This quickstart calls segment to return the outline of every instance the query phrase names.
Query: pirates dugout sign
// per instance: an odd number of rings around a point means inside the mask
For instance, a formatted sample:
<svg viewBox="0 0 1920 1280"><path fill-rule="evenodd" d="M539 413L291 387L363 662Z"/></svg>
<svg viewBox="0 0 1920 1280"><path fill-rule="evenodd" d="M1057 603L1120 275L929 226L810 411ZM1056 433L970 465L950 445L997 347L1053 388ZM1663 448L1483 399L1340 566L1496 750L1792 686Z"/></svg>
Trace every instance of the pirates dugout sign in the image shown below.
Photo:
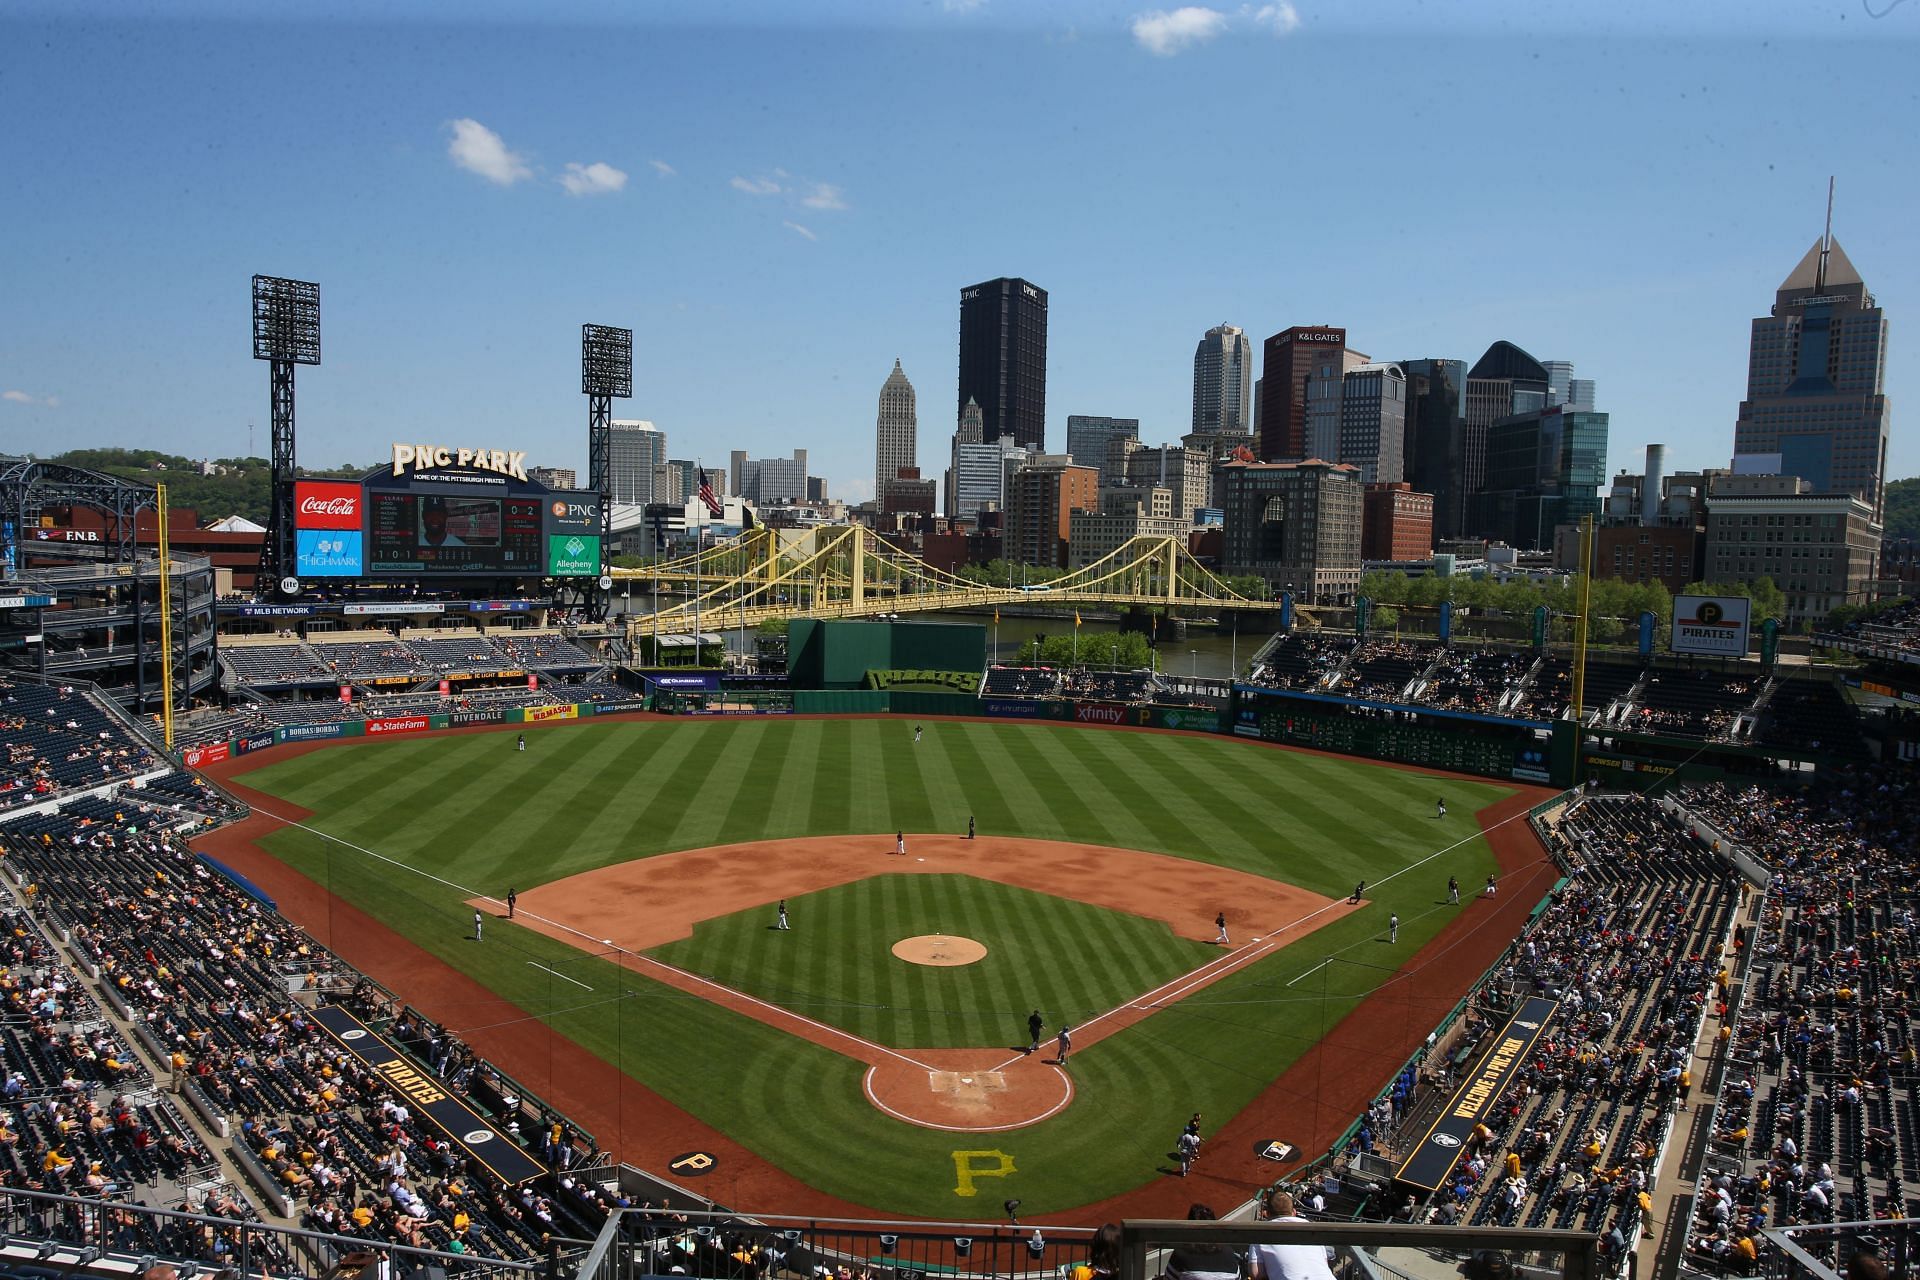
<svg viewBox="0 0 1920 1280"><path fill-rule="evenodd" d="M1491 1039L1491 1045L1464 1080L1426 1135L1416 1144L1395 1175L1397 1182L1431 1192L1445 1185L1475 1126L1482 1121L1521 1069L1557 1009L1558 1001L1540 997L1528 998Z"/></svg>
<svg viewBox="0 0 1920 1280"><path fill-rule="evenodd" d="M408 1058L349 1011L335 1006L323 1006L313 1011L314 1020L345 1049L386 1082L415 1115L424 1117L473 1160L510 1186L544 1174L545 1168L515 1145L512 1138L422 1066Z"/></svg>

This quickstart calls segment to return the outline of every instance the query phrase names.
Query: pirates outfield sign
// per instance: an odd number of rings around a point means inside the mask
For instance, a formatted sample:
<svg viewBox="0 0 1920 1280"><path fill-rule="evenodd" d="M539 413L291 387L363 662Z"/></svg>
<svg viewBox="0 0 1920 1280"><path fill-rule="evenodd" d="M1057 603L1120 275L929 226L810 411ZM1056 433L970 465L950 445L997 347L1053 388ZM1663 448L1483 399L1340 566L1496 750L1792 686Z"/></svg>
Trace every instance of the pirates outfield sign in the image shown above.
<svg viewBox="0 0 1920 1280"><path fill-rule="evenodd" d="M508 451L449 447L437 445L392 443L392 475L402 477L409 469L422 470L455 466L470 467L525 481L529 479L525 469L525 451Z"/></svg>
<svg viewBox="0 0 1920 1280"><path fill-rule="evenodd" d="M1672 652L1738 658L1746 657L1749 645L1751 602L1747 597L1679 595L1674 597L1670 645Z"/></svg>

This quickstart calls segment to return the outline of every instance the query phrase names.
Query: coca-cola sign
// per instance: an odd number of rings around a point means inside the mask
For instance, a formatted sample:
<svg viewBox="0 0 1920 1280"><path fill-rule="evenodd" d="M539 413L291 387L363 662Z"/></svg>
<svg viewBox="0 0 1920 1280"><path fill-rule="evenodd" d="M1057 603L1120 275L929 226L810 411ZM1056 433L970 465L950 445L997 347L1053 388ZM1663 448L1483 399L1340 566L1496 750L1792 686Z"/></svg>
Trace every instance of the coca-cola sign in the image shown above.
<svg viewBox="0 0 1920 1280"><path fill-rule="evenodd" d="M303 481L295 484L295 526L300 529L357 530L361 529L361 488L357 484L333 482Z"/></svg>

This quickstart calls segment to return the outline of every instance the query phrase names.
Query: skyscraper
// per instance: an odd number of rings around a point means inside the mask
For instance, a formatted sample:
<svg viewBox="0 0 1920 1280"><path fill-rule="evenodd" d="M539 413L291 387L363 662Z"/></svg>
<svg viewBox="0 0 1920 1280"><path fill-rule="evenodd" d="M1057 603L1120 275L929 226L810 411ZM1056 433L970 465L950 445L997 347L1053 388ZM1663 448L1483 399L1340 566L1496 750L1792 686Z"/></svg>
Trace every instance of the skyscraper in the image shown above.
<svg viewBox="0 0 1920 1280"><path fill-rule="evenodd" d="M1406 374L1408 399L1402 467L1415 492L1434 494L1434 530L1438 537L1460 537L1465 514L1456 474L1465 431L1465 390L1468 368L1462 359L1422 358L1398 362Z"/></svg>
<svg viewBox="0 0 1920 1280"><path fill-rule="evenodd" d="M1037 451L1044 448L1046 396L1047 292L1021 278L998 278L961 290L957 410L976 399L983 414L983 438L989 441L1010 433L1021 446Z"/></svg>
<svg viewBox="0 0 1920 1280"><path fill-rule="evenodd" d="M1336 377L1344 375L1345 329L1320 326L1293 327L1269 337L1263 345L1258 454L1262 460L1302 459L1309 456L1308 381L1317 366L1340 370Z"/></svg>
<svg viewBox="0 0 1920 1280"><path fill-rule="evenodd" d="M1885 470L1890 410L1884 391L1887 327L1884 314L1843 250L1828 233L1815 243L1779 288L1770 315L1752 321L1748 388L1735 426L1735 454L1780 455L1779 474L1802 477L1819 493L1849 492L1869 504L1875 524L1883 523Z"/></svg>
<svg viewBox="0 0 1920 1280"><path fill-rule="evenodd" d="M1191 430L1195 432L1246 433L1251 430L1251 390L1255 379L1251 344L1243 329L1225 323L1207 330L1195 350Z"/></svg>
<svg viewBox="0 0 1920 1280"><path fill-rule="evenodd" d="M1364 364L1345 373L1341 395L1338 448L1336 460L1359 467L1364 485L1404 481L1404 454L1408 380L1400 366L1390 363Z"/></svg>
<svg viewBox="0 0 1920 1280"><path fill-rule="evenodd" d="M1076 464L1089 466L1104 470L1108 453L1109 441L1117 437L1139 439L1139 420L1089 415L1068 415L1066 453L1072 456ZM1103 476L1104 483L1113 482Z"/></svg>
<svg viewBox="0 0 1920 1280"><path fill-rule="evenodd" d="M1548 385L1547 406L1562 406L1581 412L1595 412L1595 384L1593 380L1573 378L1574 362L1562 360L1541 361L1543 368L1548 372Z"/></svg>
<svg viewBox="0 0 1920 1280"><path fill-rule="evenodd" d="M894 368L883 384L879 396L876 424L876 458L874 499L884 510L885 488L888 482L896 478L900 467L917 467L917 418L915 390L903 371L900 360L896 359Z"/></svg>
<svg viewBox="0 0 1920 1280"><path fill-rule="evenodd" d="M1467 373L1465 404L1465 425L1453 475L1454 498L1463 513L1472 512L1475 497L1488 487L1488 440L1494 423L1505 417L1533 412L1546 407L1550 384L1549 372L1532 356L1509 341L1495 341ZM1461 532L1471 534L1480 531L1465 527Z"/></svg>
<svg viewBox="0 0 1920 1280"><path fill-rule="evenodd" d="M619 504L644 504L656 501L655 490L656 468L666 462L665 435L647 420L613 420L610 424L609 442L612 500Z"/></svg>

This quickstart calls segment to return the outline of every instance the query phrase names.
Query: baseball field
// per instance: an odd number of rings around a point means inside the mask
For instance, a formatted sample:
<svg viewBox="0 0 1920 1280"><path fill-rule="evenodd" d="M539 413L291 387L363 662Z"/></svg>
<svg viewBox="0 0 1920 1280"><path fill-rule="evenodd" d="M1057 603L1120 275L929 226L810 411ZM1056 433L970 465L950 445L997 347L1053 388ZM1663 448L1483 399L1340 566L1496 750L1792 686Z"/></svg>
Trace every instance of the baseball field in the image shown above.
<svg viewBox="0 0 1920 1280"><path fill-rule="evenodd" d="M896 718L634 719L539 727L518 752L512 730L362 741L235 762L226 773L257 806L252 841L320 890L283 906L351 960L383 929L406 941L375 974L494 1057L533 1091L610 1119L596 1135L637 1165L700 1175L701 1192L738 1205L748 1165L761 1161L842 1204L902 1215L992 1218L1011 1196L1028 1216L1084 1207L1169 1176L1167 1152L1190 1113L1202 1112L1204 1129L1297 1142L1319 1120L1269 1086L1364 997L1393 991L1398 968L1475 903L1495 860L1475 813L1514 799L1514 788L1203 736L1008 722L912 721ZM592 1058L625 1073L615 1099L580 1096ZM1028 1015L1044 1015L1040 1052L1029 1053ZM1385 1059L1344 1064L1380 1078L1394 1068ZM1069 1062L1057 1063L1060 1027L1072 1028ZM1463 906L1447 903L1447 877L1461 881ZM711 1150L683 1150L690 1123ZM1230 942L1216 942L1216 914L1226 915Z"/></svg>

